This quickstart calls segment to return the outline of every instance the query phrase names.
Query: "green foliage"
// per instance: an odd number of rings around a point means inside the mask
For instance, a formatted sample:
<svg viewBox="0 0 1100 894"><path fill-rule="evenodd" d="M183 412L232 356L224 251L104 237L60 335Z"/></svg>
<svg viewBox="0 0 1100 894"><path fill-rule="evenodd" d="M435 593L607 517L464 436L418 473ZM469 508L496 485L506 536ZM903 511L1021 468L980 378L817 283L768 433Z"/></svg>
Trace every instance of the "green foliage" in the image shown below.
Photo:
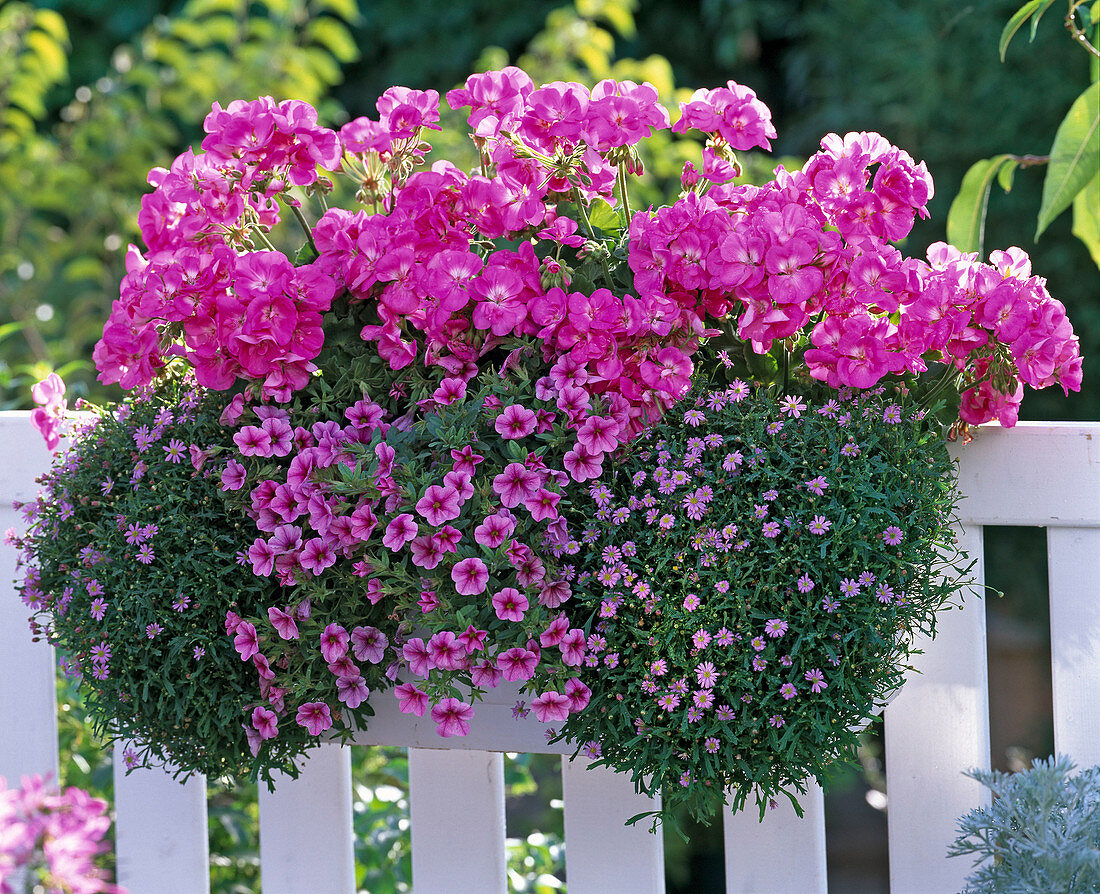
<svg viewBox="0 0 1100 894"><path fill-rule="evenodd" d="M598 756L596 763L630 774L638 791L662 793L665 816L682 803L700 820L714 815L725 800L739 810L753 797L763 814L769 800L784 794L794 803L806 777L824 779L836 763L851 755L873 710L901 686L916 633L935 634L935 612L948 604L966 571L949 524L958 496L941 432L907 391L881 388L821 404L836 392L812 386L791 389L809 398L796 412L774 392L736 382L726 391L702 384L629 447L607 474L571 507L571 521L585 529L571 619L603 638L600 662L581 677L594 689L590 706L566 719L559 734Z"/></svg>
<svg viewBox="0 0 1100 894"><path fill-rule="evenodd" d="M949 856L974 855L977 868L968 878L964 894L1094 894L1100 890L1100 767L1092 767L1070 776L1076 765L1066 756L1036 762L1029 770L1013 774L972 769L966 774L991 790L993 801L989 808L975 808L958 821L959 836L949 848Z"/></svg>

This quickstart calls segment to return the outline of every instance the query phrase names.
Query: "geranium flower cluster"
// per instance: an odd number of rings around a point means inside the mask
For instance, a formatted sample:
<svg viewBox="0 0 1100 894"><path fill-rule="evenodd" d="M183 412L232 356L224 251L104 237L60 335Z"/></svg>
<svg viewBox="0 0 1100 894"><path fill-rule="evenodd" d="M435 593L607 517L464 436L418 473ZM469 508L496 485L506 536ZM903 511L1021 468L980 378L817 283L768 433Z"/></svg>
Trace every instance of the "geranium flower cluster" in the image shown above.
<svg viewBox="0 0 1100 894"><path fill-rule="evenodd" d="M792 798L806 776L822 775L825 766L854 745L856 731L899 684L912 634L931 625L936 611L958 585L950 518L954 501L947 452L910 395L881 387L823 400L830 392L819 388L810 400L758 391L737 380L714 390L699 389L630 447L619 463L575 501L569 515L584 527L570 616L595 618L581 680L594 690L589 710L567 717L559 732L601 762L631 775L641 791L662 791L666 807L684 802L701 818L710 815L727 800L738 810L749 796L764 804L782 792Z"/></svg>
<svg viewBox="0 0 1100 894"><path fill-rule="evenodd" d="M49 784L39 775L23 777L20 787L8 788L4 779L0 776L0 893L19 894L12 886L16 871L26 872L25 879L39 884L34 890L72 894L124 894L123 890L106 881L107 873L95 865L95 858L110 847L104 837L110 825L106 802L89 796L87 792L73 786L63 791Z"/></svg>
<svg viewBox="0 0 1100 894"><path fill-rule="evenodd" d="M1041 278L1031 276L1028 256L1018 248L992 253L990 265L938 242L929 249L928 263L905 257L889 243L906 237L917 215L925 216L934 186L926 168L876 134L829 135L801 172L776 171L776 179L761 187L727 184L728 173L684 180L693 190L672 206L632 218L630 262L639 294L665 295L688 307L703 307L711 317L735 316L737 334L759 354L767 353L779 339L805 363L811 375L835 387L870 388L889 374L921 374L934 362L945 365L962 393L961 420L976 424L996 418L1005 426L1014 425L1025 382L1036 389L1059 383L1066 392L1081 388L1081 356L1063 305L1049 295Z"/></svg>

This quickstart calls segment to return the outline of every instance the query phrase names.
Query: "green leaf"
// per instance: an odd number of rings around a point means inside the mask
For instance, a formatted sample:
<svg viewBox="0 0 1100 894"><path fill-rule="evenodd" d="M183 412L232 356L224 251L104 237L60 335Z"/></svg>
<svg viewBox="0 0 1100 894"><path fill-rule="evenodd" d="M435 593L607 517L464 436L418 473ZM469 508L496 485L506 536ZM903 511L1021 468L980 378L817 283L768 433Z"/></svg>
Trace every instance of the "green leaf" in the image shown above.
<svg viewBox="0 0 1100 894"><path fill-rule="evenodd" d="M1083 242L1089 250L1094 261L1100 268L1100 174L1076 195L1073 204L1073 234Z"/></svg>
<svg viewBox="0 0 1100 894"><path fill-rule="evenodd" d="M1018 166L1018 160L1012 157L999 171L997 177L998 183L1006 193L1011 192L1013 184L1014 174Z"/></svg>
<svg viewBox="0 0 1100 894"><path fill-rule="evenodd" d="M971 166L964 178L960 189L949 210L947 220L947 240L962 252L982 252L987 204L992 183L1003 166L1010 162L1015 165L1014 158L1006 153L990 159L983 159Z"/></svg>
<svg viewBox="0 0 1100 894"><path fill-rule="evenodd" d="M589 213L589 218L593 226L605 232L616 232L622 229L622 224L617 213L606 200L598 198L594 201Z"/></svg>
<svg viewBox="0 0 1100 894"><path fill-rule="evenodd" d="M1035 237L1036 241L1054 218L1070 205L1074 198L1100 171L1100 82L1089 85L1073 104L1057 131L1051 151L1048 169L1044 182L1043 194Z"/></svg>
<svg viewBox="0 0 1100 894"><path fill-rule="evenodd" d="M999 44L1000 59L1004 63L1008 45L1015 34L1034 13L1035 19L1032 24L1032 32L1031 36L1033 40L1038 20L1049 6L1053 4L1054 0L1029 0L1009 20L1002 32Z"/></svg>

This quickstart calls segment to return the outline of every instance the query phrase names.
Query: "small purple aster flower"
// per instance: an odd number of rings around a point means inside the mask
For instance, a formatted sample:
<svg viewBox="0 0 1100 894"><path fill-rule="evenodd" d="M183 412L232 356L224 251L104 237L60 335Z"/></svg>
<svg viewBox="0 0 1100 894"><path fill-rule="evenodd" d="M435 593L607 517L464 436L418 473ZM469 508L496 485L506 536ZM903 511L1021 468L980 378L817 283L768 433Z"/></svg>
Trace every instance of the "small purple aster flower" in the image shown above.
<svg viewBox="0 0 1100 894"><path fill-rule="evenodd" d="M759 655L753 658L752 665L754 671L759 672L765 670L768 663L766 659Z"/></svg>
<svg viewBox="0 0 1100 894"><path fill-rule="evenodd" d="M695 723L702 719L703 715L702 709L693 705L688 708L686 715L689 723Z"/></svg>
<svg viewBox="0 0 1100 894"><path fill-rule="evenodd" d="M785 721L782 716L777 714L770 717L768 723L775 728L779 728L785 725Z"/></svg>
<svg viewBox="0 0 1100 894"><path fill-rule="evenodd" d="M665 694L658 698L657 703L663 710L670 712L676 708L680 702L680 697L671 692Z"/></svg>
<svg viewBox="0 0 1100 894"><path fill-rule="evenodd" d="M806 405L797 396L786 396L780 402L780 411L785 415L795 418L800 418L802 412L806 409Z"/></svg>
<svg viewBox="0 0 1100 894"><path fill-rule="evenodd" d="M163 627L157 623L154 622L147 625L145 629L147 638L151 640L161 633L163 632Z"/></svg>
<svg viewBox="0 0 1100 894"><path fill-rule="evenodd" d="M777 638L783 636L786 632L788 628L787 622L781 619L770 619L765 624L765 633L772 638Z"/></svg>
<svg viewBox="0 0 1100 894"><path fill-rule="evenodd" d="M903 538L903 533L899 527L891 525L884 530L881 535L884 542L889 545L894 546L899 544Z"/></svg>
<svg viewBox="0 0 1100 894"><path fill-rule="evenodd" d="M884 409L883 416L883 421L889 424L897 424L901 422L901 407L895 404L891 404Z"/></svg>
<svg viewBox="0 0 1100 894"><path fill-rule="evenodd" d="M797 688L790 682L783 684L780 688L780 694L785 700L789 700L797 696Z"/></svg>
<svg viewBox="0 0 1100 894"><path fill-rule="evenodd" d="M714 737L708 737L704 743L705 750L709 753L712 754L716 753L719 749L719 740Z"/></svg>
<svg viewBox="0 0 1100 894"><path fill-rule="evenodd" d="M815 668L808 671L804 674L804 679L810 683L810 691L816 694L827 688L823 673L819 668Z"/></svg>
<svg viewBox="0 0 1100 894"><path fill-rule="evenodd" d="M712 688L718 682L718 674L714 665L712 662L702 662L695 667L696 676L699 686L706 689Z"/></svg>
<svg viewBox="0 0 1100 894"><path fill-rule="evenodd" d="M765 538L772 539L778 537L780 530L780 526L778 522L771 521L765 523L762 528L762 531Z"/></svg>
<svg viewBox="0 0 1100 894"><path fill-rule="evenodd" d="M102 620L107 610L107 602L102 598L97 598L91 603L89 613L97 621Z"/></svg>
<svg viewBox="0 0 1100 894"><path fill-rule="evenodd" d="M667 661L662 658L653 661L650 666L650 672L656 676L664 676L667 672Z"/></svg>
<svg viewBox="0 0 1100 894"><path fill-rule="evenodd" d="M822 608L828 613L833 613L840 607L840 603L826 596L822 602Z"/></svg>
<svg viewBox="0 0 1100 894"><path fill-rule="evenodd" d="M800 593L808 593L814 588L814 582L805 572L797 581L797 587Z"/></svg>
<svg viewBox="0 0 1100 894"><path fill-rule="evenodd" d="M177 439L171 439L168 445L163 447L166 455L165 459L169 462L177 464L181 462L186 450L186 445L181 441Z"/></svg>
<svg viewBox="0 0 1100 894"><path fill-rule="evenodd" d="M193 650L193 659L198 660L205 656L205 651L204 647L200 646L195 646Z"/></svg>
<svg viewBox="0 0 1100 894"><path fill-rule="evenodd" d="M143 544L138 551L135 557L137 561L143 564L150 564L155 558L155 553L149 544Z"/></svg>
<svg viewBox="0 0 1100 894"><path fill-rule="evenodd" d="M860 453L860 449L858 445L853 442L847 442L841 449L841 454L848 457L858 456Z"/></svg>
<svg viewBox="0 0 1100 894"><path fill-rule="evenodd" d="M766 644L764 638L761 636L756 636L751 641L752 648L759 652L764 649Z"/></svg>
<svg viewBox="0 0 1100 894"><path fill-rule="evenodd" d="M683 607L686 611L693 612L699 608L701 604L701 601L698 595L694 594L690 594L683 600Z"/></svg>
<svg viewBox="0 0 1100 894"><path fill-rule="evenodd" d="M683 420L692 427L696 427L707 420L705 416L700 410L693 409L684 413Z"/></svg>
<svg viewBox="0 0 1100 894"><path fill-rule="evenodd" d="M698 651L699 650L705 649L711 640L711 635L706 629L699 629L693 634L692 639L693 648Z"/></svg>
<svg viewBox="0 0 1100 894"><path fill-rule="evenodd" d="M735 717L735 713L729 705L724 704L717 707L715 711L715 717L721 721L727 721L732 719Z"/></svg>
<svg viewBox="0 0 1100 894"><path fill-rule="evenodd" d="M822 495L828 487L828 483L824 477L825 476L816 476L818 477L808 480L805 484L806 488L811 492L817 495Z"/></svg>
<svg viewBox="0 0 1100 894"><path fill-rule="evenodd" d="M843 579L840 587L841 593L845 596L850 597L859 595L861 591L861 587L857 580L849 579Z"/></svg>
<svg viewBox="0 0 1100 894"><path fill-rule="evenodd" d="M832 525L831 521L820 515L815 515L808 527L809 532L816 535L824 535Z"/></svg>

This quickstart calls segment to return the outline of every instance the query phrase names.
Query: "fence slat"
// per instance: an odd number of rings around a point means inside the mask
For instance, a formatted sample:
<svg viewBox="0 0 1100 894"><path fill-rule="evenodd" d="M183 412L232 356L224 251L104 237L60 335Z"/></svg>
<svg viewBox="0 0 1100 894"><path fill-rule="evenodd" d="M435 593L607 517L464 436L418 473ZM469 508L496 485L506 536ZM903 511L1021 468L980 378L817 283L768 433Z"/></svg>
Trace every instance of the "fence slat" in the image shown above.
<svg viewBox="0 0 1100 894"><path fill-rule="evenodd" d="M624 824L629 817L642 812L661 809L660 797L652 799L637 793L628 776L616 773L605 767L588 769L589 761L582 757L572 760L562 757L562 772L566 850L566 876L570 894L664 894L663 838L660 833L650 834L650 821L641 821L630 828Z"/></svg>
<svg viewBox="0 0 1100 894"><path fill-rule="evenodd" d="M1067 754L1080 766L1100 765L1100 614L1097 610L1100 601L1100 529L1052 528L1048 530L1048 549L1055 747L1057 752Z"/></svg>
<svg viewBox="0 0 1100 894"><path fill-rule="evenodd" d="M985 600L979 596L984 579L983 534L980 526L972 525L960 532L960 546L976 563L972 572L976 592L964 591L964 609L942 612L937 621L938 635L912 663L922 672L910 675L904 687L885 711L890 876L892 894L924 894L959 891L973 866L964 858L946 859L948 845L956 836L956 819L971 808L989 804L988 791L962 773L973 767L990 767Z"/></svg>
<svg viewBox="0 0 1100 894"><path fill-rule="evenodd" d="M327 743L310 751L303 761L300 775L295 781L285 777L277 781L275 792L269 792L263 781L259 785L261 868L263 894L300 894L309 890L330 894L354 894L355 886L352 827L350 747Z"/></svg>
<svg viewBox="0 0 1100 894"><path fill-rule="evenodd" d="M207 826L206 779L200 775L191 776L184 785L172 779L170 773L157 769L139 769L126 776L123 754L127 744L116 743L114 754L114 769L118 882L132 894L204 894L209 891L209 851Z"/></svg>
<svg viewBox="0 0 1100 894"><path fill-rule="evenodd" d="M501 753L466 750L437 750L410 748L408 754L413 889L417 892L444 892L448 894L504 894L506 887L505 827L503 761Z"/></svg>
<svg viewBox="0 0 1100 894"><path fill-rule="evenodd" d="M51 774L54 781L58 779L58 749L54 651L45 641L32 642L28 626L30 611L20 600L13 586L17 553L11 546L0 546L0 685L0 717L8 719L0 736L0 777L5 777L10 785L18 785L23 774ZM23 530L22 518L8 508L0 508L0 535L11 526Z"/></svg>
<svg viewBox="0 0 1100 894"><path fill-rule="evenodd" d="M14 589L18 551L3 543L3 533L12 527L21 535L27 529L22 514L11 508L14 500L31 501L37 492L35 478L49 467L49 456L41 436L30 425L28 412L12 412L0 414L0 516L0 717L9 719L0 738L0 774L12 785L18 785L23 774L51 774L55 782L58 777L58 750L54 652L46 642L33 643L28 631L29 609L21 602Z"/></svg>
<svg viewBox="0 0 1100 894"><path fill-rule="evenodd" d="M826 870L824 799L822 788L811 779L807 784L807 794L798 798L805 815L800 820L788 800L782 797L776 808L768 811L762 823L752 798L744 810L738 813L727 810L724 820L726 894L826 894Z"/></svg>

